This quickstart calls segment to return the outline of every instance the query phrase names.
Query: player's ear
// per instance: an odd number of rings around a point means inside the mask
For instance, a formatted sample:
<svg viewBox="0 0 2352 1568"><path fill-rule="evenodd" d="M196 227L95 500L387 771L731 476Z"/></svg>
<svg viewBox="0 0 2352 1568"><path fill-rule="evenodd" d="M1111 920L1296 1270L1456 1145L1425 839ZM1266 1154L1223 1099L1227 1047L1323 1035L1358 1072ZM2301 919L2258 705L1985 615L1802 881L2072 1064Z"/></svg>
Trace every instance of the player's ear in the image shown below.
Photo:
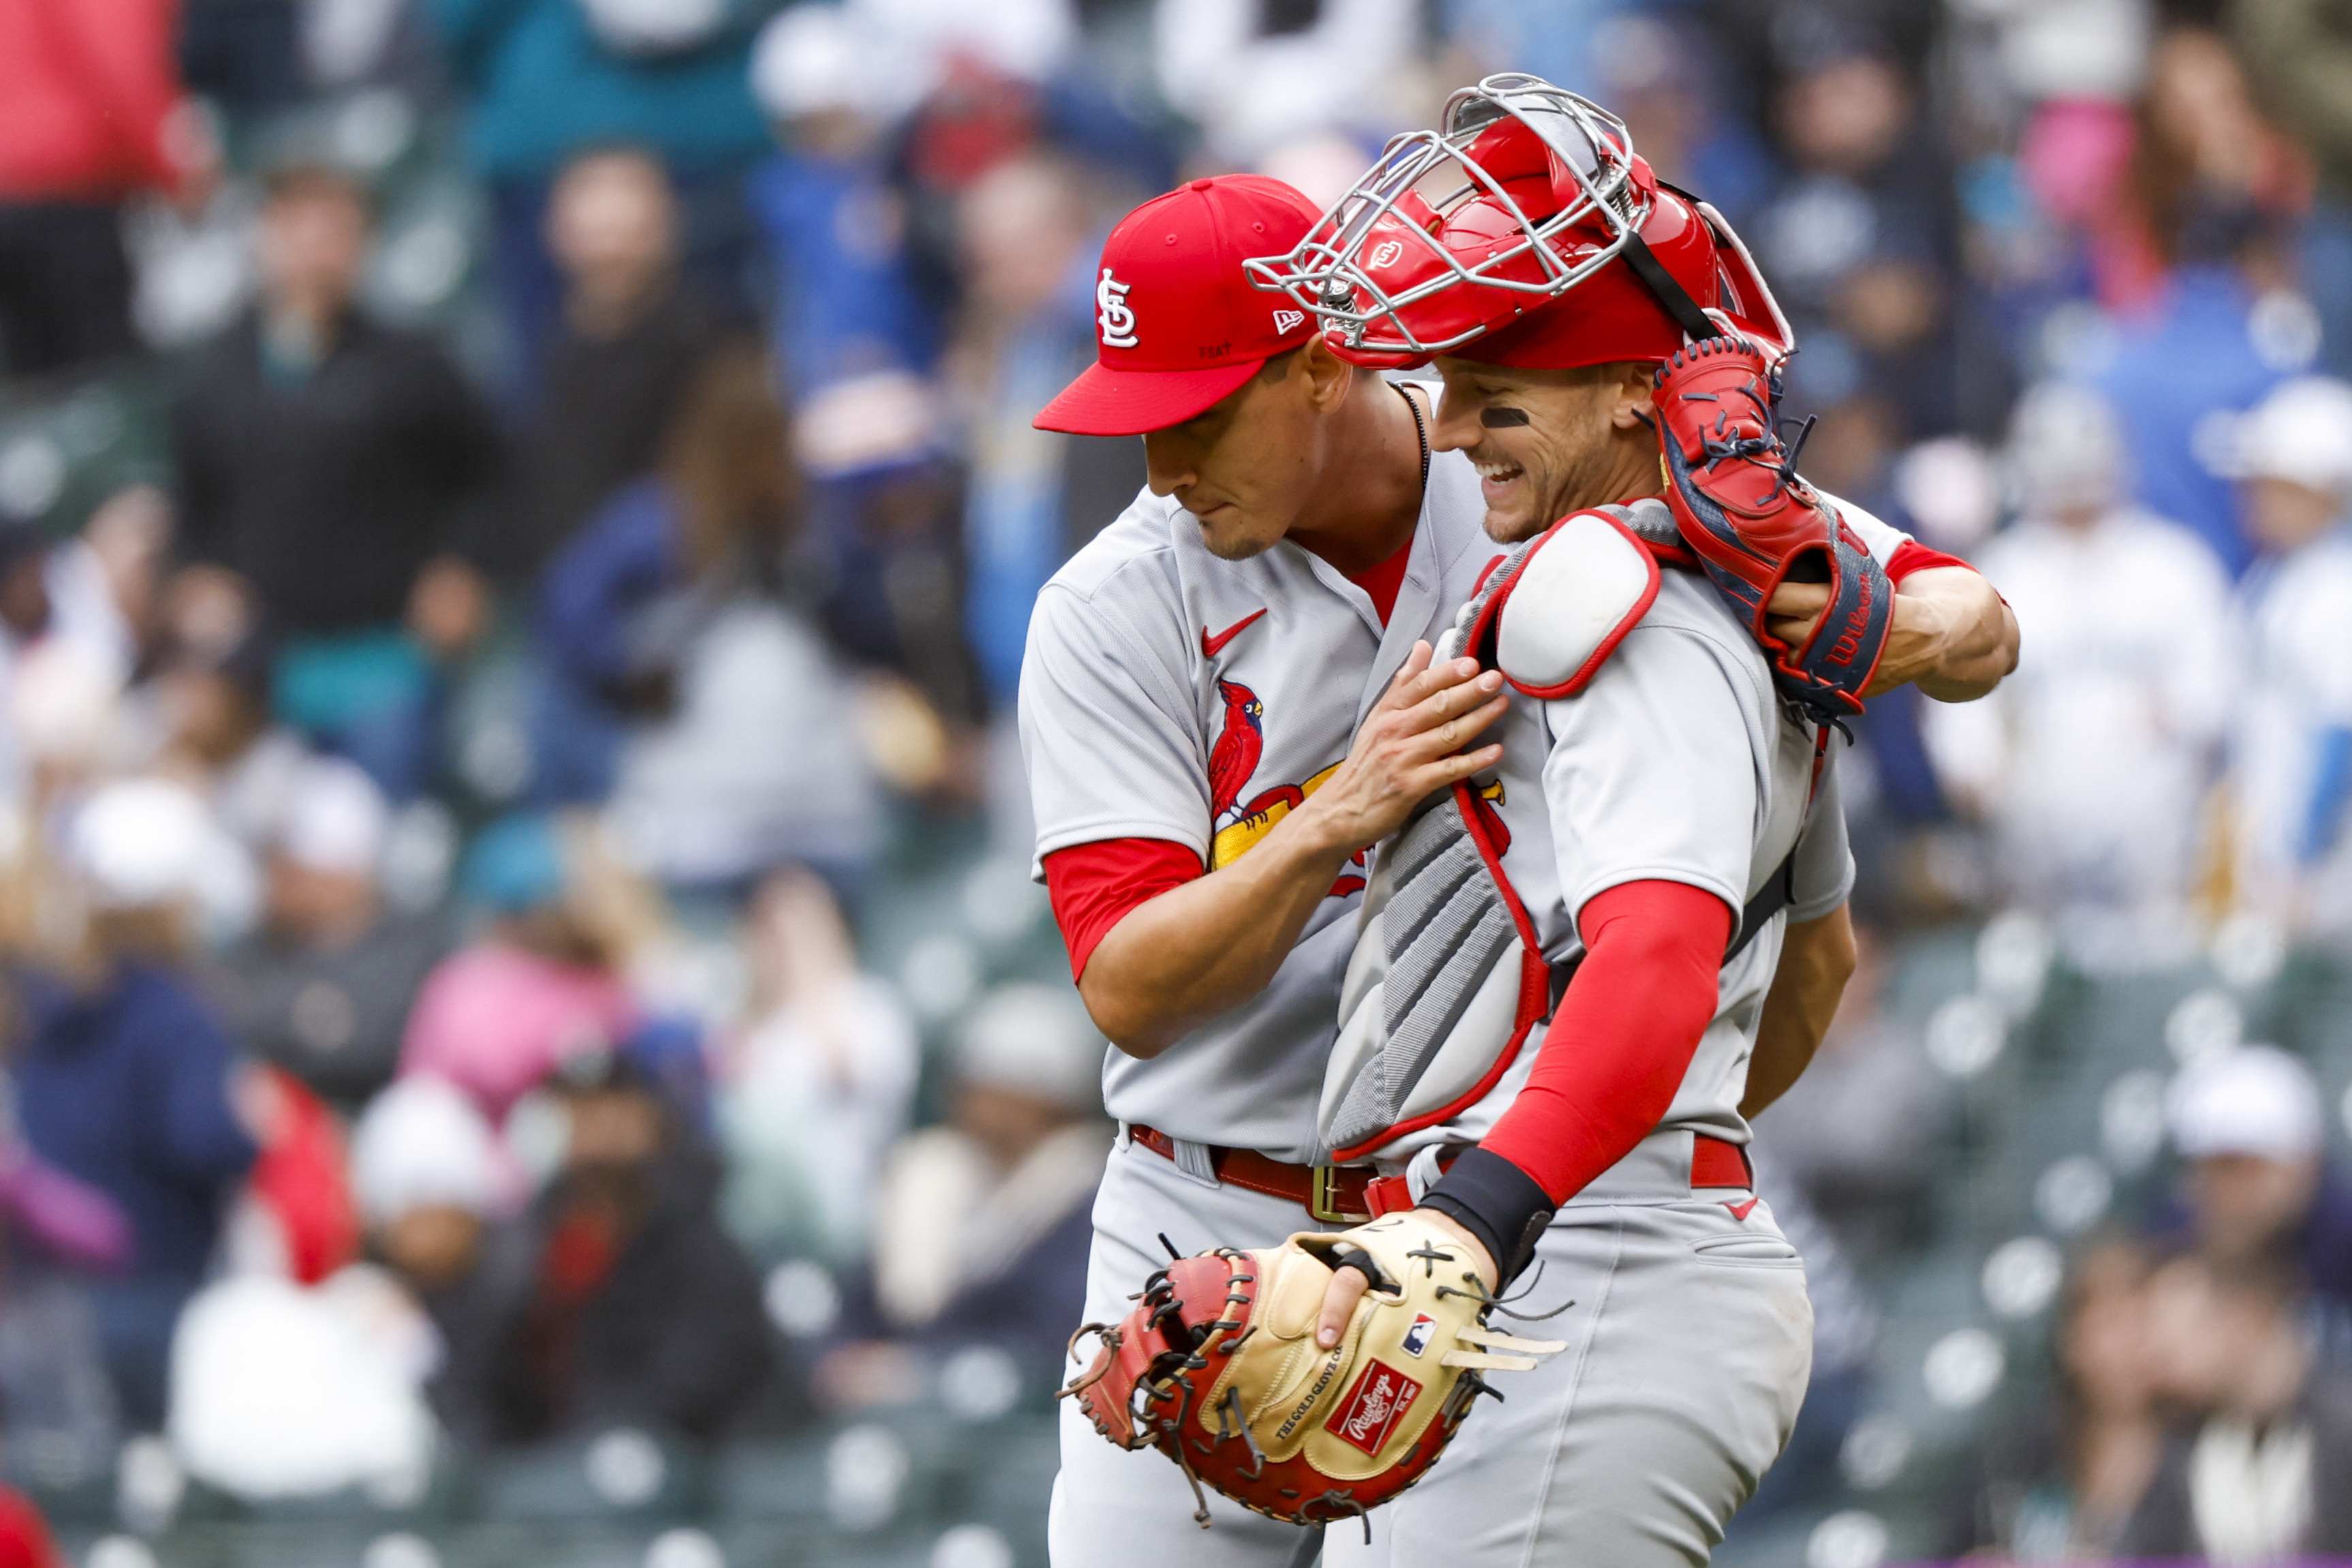
<svg viewBox="0 0 2352 1568"><path fill-rule="evenodd" d="M1319 413L1328 413L1344 400L1352 383L1355 367L1336 354L1319 334L1307 339L1296 352L1291 374L1300 378L1309 404Z"/></svg>
<svg viewBox="0 0 2352 1568"><path fill-rule="evenodd" d="M1627 362L1609 368L1616 373L1612 423L1614 427L1622 429L1655 427L1654 390L1655 366L1643 362Z"/></svg>

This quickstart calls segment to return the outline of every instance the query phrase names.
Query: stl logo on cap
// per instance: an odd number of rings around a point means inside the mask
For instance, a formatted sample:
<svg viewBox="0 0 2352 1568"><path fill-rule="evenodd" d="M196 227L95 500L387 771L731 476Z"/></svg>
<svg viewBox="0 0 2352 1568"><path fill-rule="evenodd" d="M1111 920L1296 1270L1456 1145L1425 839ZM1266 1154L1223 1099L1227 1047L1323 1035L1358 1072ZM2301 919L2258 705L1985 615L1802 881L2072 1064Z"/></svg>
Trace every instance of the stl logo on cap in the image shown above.
<svg viewBox="0 0 2352 1568"><path fill-rule="evenodd" d="M1105 267L1097 291L1101 341L1106 347L1132 348L1138 345L1136 314L1126 301L1130 285L1114 280L1112 268Z"/></svg>

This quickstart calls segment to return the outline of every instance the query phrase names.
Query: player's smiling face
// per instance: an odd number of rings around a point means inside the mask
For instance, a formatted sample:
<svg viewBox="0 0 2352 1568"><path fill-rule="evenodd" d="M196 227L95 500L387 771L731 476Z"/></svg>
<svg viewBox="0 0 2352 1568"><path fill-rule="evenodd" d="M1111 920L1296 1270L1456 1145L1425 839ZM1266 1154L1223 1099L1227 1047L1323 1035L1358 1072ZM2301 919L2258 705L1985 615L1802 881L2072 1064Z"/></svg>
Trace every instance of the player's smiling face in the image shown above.
<svg viewBox="0 0 2352 1568"><path fill-rule="evenodd" d="M1562 371L1520 369L1442 356L1435 362L1445 384L1432 440L1436 450L1462 450L1478 469L1486 507L1485 531L1498 542L1511 543L1532 537L1571 510L1654 491L1658 487L1654 439L1639 416L1647 414L1647 366L1605 365Z"/></svg>

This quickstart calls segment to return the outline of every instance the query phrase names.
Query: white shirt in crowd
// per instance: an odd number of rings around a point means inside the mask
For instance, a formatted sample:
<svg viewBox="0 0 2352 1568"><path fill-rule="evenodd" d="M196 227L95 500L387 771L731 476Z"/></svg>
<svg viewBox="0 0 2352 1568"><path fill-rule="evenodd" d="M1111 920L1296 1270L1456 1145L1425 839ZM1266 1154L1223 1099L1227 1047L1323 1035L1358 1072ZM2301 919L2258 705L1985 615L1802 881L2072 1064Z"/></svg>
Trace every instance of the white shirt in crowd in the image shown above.
<svg viewBox="0 0 2352 1568"><path fill-rule="evenodd" d="M2138 509L2116 508L2084 529L2030 516L1991 542L1977 563L2013 607L2022 636L2020 666L1990 697L1972 704L1928 704L1923 729L1931 756L1946 786L1985 818L1994 835L1998 871L2008 897L2060 917L2060 932L2077 961L2105 970L2165 963L2189 940L2188 902L2199 871L2203 808L2231 692L2229 583L2211 550L2186 530Z"/></svg>
<svg viewBox="0 0 2352 1568"><path fill-rule="evenodd" d="M2352 938L2352 528L2340 527L2293 552L2260 562L2241 588L2240 613L2247 677L2231 736L2233 795L2239 816L2239 902L2316 937Z"/></svg>

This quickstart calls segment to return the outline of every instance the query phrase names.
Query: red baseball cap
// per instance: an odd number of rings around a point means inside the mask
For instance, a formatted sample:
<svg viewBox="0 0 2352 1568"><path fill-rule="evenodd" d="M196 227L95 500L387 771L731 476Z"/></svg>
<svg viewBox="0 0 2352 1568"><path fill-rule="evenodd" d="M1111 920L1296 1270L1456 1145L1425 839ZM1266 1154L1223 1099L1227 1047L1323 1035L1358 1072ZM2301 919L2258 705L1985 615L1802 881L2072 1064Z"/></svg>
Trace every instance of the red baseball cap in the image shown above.
<svg viewBox="0 0 2352 1568"><path fill-rule="evenodd" d="M1252 174L1198 179L1137 207L1110 232L1097 269L1095 296L1099 357L1034 417L1036 428L1085 435L1125 436L1160 429L1194 417L1239 387L1269 358L1299 345L1317 331L1315 320L1285 295L1254 289L1242 268L1244 259L1290 251L1318 220L1321 214L1301 193L1279 180Z"/></svg>

